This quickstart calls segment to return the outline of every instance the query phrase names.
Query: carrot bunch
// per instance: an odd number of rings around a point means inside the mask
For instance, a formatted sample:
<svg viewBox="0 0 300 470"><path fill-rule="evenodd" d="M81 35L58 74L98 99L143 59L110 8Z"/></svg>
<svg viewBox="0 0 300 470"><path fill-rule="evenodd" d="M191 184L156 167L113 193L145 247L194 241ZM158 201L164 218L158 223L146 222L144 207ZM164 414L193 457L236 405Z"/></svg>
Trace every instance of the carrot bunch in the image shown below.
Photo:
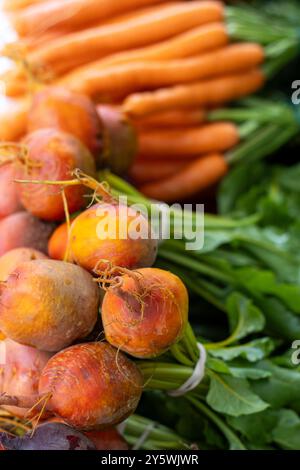
<svg viewBox="0 0 300 470"><path fill-rule="evenodd" d="M229 7L218 0L171 1L165 0L124 0L118 3L107 0L69 0L66 4L56 0L18 0L7 6L12 23L26 49L25 55L9 47L5 52L16 61L11 70L2 77L8 96L6 110L0 118L0 139L5 140L19 139L26 131L31 99L28 93L44 87L43 81L89 97L98 105L99 116L103 119L103 104L113 105L133 121L138 134L138 146L137 157L130 173L132 180L147 196L170 201L188 197L217 182L226 173L228 166L222 154L232 148L241 140L237 126L229 121L213 123L206 121L209 110L255 92L262 87L269 74L291 57L297 42L297 35L292 28L285 29L283 23L278 25L277 40L268 28L263 33L256 25L271 19L263 12L248 11L249 15L241 15L238 7ZM127 167L120 164L123 139L119 139L120 152L115 152L118 158L118 168ZM272 53L269 57L268 45L272 45Z"/></svg>

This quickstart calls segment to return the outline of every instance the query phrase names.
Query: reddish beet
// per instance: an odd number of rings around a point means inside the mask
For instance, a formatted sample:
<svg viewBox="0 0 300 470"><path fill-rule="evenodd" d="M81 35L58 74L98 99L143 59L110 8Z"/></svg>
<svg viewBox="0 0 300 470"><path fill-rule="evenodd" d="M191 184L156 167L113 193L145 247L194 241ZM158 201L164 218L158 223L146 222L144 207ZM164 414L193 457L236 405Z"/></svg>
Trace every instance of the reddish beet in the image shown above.
<svg viewBox="0 0 300 470"><path fill-rule="evenodd" d="M0 257L0 282L6 281L9 276L17 267L17 266L23 262L28 261L39 259L47 259L47 256L37 250L30 248L16 248L6 253Z"/></svg>
<svg viewBox="0 0 300 470"><path fill-rule="evenodd" d="M80 267L64 262L45 259L26 262L20 264L1 287L0 318L0 330L8 337L23 344L29 345L45 351L58 351L74 342L87 336L93 329L97 321L99 301L100 297L98 288L93 280L92 276Z"/></svg>
<svg viewBox="0 0 300 470"><path fill-rule="evenodd" d="M1 360L2 358L4 363L0 364L1 371L0 376L0 395L3 393L10 395L33 395L38 393L38 385L41 372L50 358L51 354L29 347L21 345L7 338L6 340L0 341ZM28 410L14 407L7 407L9 411L20 417L24 416Z"/></svg>
<svg viewBox="0 0 300 470"><path fill-rule="evenodd" d="M66 425L61 423L46 423L37 427L33 435L31 432L22 437L13 437L4 433L0 433L0 441L5 451L6 450L56 450L65 451L69 450L73 451L88 450L96 450L96 448L92 441L86 436L78 431L73 429Z"/></svg>
<svg viewBox="0 0 300 470"><path fill-rule="evenodd" d="M19 198L17 185L14 181L16 177L15 170L15 166L10 163L0 166L0 219L23 209Z"/></svg>
<svg viewBox="0 0 300 470"><path fill-rule="evenodd" d="M105 430L101 431L94 431L85 433L89 439L93 442L98 450L129 450L129 446L123 437L119 433L115 428Z"/></svg>
<svg viewBox="0 0 300 470"><path fill-rule="evenodd" d="M95 157L97 161L101 161L101 157L103 149L103 126L93 102L86 96L70 91L64 88L54 87L49 87L35 95L29 115L28 124L29 133L42 128L54 128L71 134L79 139L91 152Z"/></svg>
<svg viewBox="0 0 300 470"><path fill-rule="evenodd" d="M105 160L104 165L109 167L115 174L123 175L127 173L133 162L136 155L138 146L137 141L137 135L133 125L127 116L114 106L101 105L97 108L106 132L106 147L104 155Z"/></svg>
<svg viewBox="0 0 300 470"><path fill-rule="evenodd" d="M102 266L101 261L105 260L113 265L133 269L152 265L156 259L157 249L157 240L153 239L150 225L146 217L138 213L132 208L122 205L118 205L113 203L100 203L93 206L79 215L72 223L71 228L69 247L71 258L78 264L92 272L97 265L101 270Z"/></svg>
<svg viewBox="0 0 300 470"><path fill-rule="evenodd" d="M33 248L47 254L48 240L54 228L53 225L42 221L27 212L18 212L0 220L0 256L13 249L21 247L28 247Z"/></svg>
<svg viewBox="0 0 300 470"><path fill-rule="evenodd" d="M77 139L71 135L54 129L41 129L30 134L24 139L23 143L28 151L28 158L27 165L23 164L19 164L18 176L20 180L31 181L64 181L72 178L72 173L77 167L89 175L95 175L95 165L93 157L83 144ZM22 203L27 210L34 215L43 219L53 221L64 219L65 213L62 195L60 186L45 184L24 183L18 185L20 198ZM69 212L75 212L87 204L84 195L87 192L83 186L65 187L65 191Z"/></svg>
<svg viewBox="0 0 300 470"><path fill-rule="evenodd" d="M142 358L148 358L160 355L182 338L188 319L188 297L187 290L181 280L170 272L154 268L145 268L115 278L116 284L112 283L104 297L102 307L102 319L106 337L111 344L135 357Z"/></svg>
<svg viewBox="0 0 300 470"><path fill-rule="evenodd" d="M87 343L73 346L56 354L47 364L40 377L39 394L48 397L47 409L51 410L72 427L83 430L101 430L121 422L134 412L141 396L143 382L141 373L135 364L124 355L105 342Z"/></svg>

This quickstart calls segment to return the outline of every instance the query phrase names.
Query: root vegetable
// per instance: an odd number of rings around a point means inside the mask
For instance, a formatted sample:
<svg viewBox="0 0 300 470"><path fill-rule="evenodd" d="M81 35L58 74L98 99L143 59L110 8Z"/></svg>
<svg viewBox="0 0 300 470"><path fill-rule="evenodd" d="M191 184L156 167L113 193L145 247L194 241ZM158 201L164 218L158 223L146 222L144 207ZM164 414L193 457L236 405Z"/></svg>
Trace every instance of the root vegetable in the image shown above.
<svg viewBox="0 0 300 470"><path fill-rule="evenodd" d="M68 242L68 227L67 223L63 223L55 230L49 240L48 247L48 253L50 258L56 260L64 260L66 253Z"/></svg>
<svg viewBox="0 0 300 470"><path fill-rule="evenodd" d="M39 379L41 372L52 355L46 352L43 352L33 348L19 344L7 338L0 342L1 349L4 353L5 357L5 363L1 364L0 383L0 396L2 393L10 395L33 395L38 393L38 389ZM24 417L28 410L15 407L7 407L8 411L15 414L20 417Z"/></svg>
<svg viewBox="0 0 300 470"><path fill-rule="evenodd" d="M42 221L27 212L17 212L0 220L0 256L13 249L23 247L33 248L47 254L48 240L54 228L53 225Z"/></svg>
<svg viewBox="0 0 300 470"><path fill-rule="evenodd" d="M22 98L18 100L6 97L1 97L0 120L0 141L13 141L17 140L23 136L26 132L27 120L27 116L28 110L30 106L30 98Z"/></svg>
<svg viewBox="0 0 300 470"><path fill-rule="evenodd" d="M124 175L128 171L136 155L137 149L137 136L134 127L127 116L120 110L111 106L106 106L102 105L98 107L98 111L104 126L107 146L105 149L103 165L109 167L115 174Z"/></svg>
<svg viewBox="0 0 300 470"><path fill-rule="evenodd" d="M163 6L159 12L152 13L119 23L91 28L70 34L56 40L35 52L28 55L29 63L47 64L56 74L61 74L81 65L119 51L127 50L152 44L171 37L198 26L223 19L223 4L216 1L195 1L190 3L179 3L175 5Z"/></svg>
<svg viewBox="0 0 300 470"><path fill-rule="evenodd" d="M184 160L212 152L220 152L228 150L239 143L240 138L237 126L230 122L218 122L205 125L201 127L184 129L158 130L153 130L141 131L139 134L139 153L144 157L150 159L182 159Z"/></svg>
<svg viewBox="0 0 300 470"><path fill-rule="evenodd" d="M173 202L193 196L199 192L204 190L217 183L225 176L228 170L228 165L223 155L219 154L211 154L197 159L177 172L177 173L159 181L154 181L144 185L140 186L140 191L148 197L166 202Z"/></svg>
<svg viewBox="0 0 300 470"><path fill-rule="evenodd" d="M133 180L136 184L140 185L151 182L155 181L159 181L177 173L179 171L183 169L187 164L186 162L178 161L159 161L158 165L150 160L139 160L134 163L130 171L129 175Z"/></svg>
<svg viewBox="0 0 300 470"><path fill-rule="evenodd" d="M30 450L40 451L45 450L51 451L56 450L61 451L72 450L70 451L96 450L96 448L92 441L86 436L78 431L62 423L46 423L37 427L33 435L29 432L22 437L13 437L4 433L0 433L0 443L4 446L6 450L19 450L23 451Z"/></svg>
<svg viewBox="0 0 300 470"><path fill-rule="evenodd" d="M188 296L186 288L180 279L172 273L157 268L146 268L135 271L131 274L125 274L120 277L116 278L116 285L111 285L104 297L102 307L102 319L106 337L111 344L137 358L149 358L158 356L182 338L188 319Z"/></svg>
<svg viewBox="0 0 300 470"><path fill-rule="evenodd" d="M9 11L18 10L25 8L34 4L47 2L49 0L4 0L4 6L5 10Z"/></svg>
<svg viewBox="0 0 300 470"><path fill-rule="evenodd" d="M85 70L101 66L106 67L119 64L126 63L150 61L160 61L176 59L198 55L210 50L216 49L226 45L229 41L229 37L226 29L226 25L222 23L209 23L209 24L201 26L183 33L159 43L142 48L126 51L104 58L75 70L68 75L62 78L63 81L73 79Z"/></svg>
<svg viewBox="0 0 300 470"><path fill-rule="evenodd" d="M121 451L129 450L129 447L124 438L120 435L116 429L112 428L102 431L94 431L85 433L88 438L92 441L98 450L123 450Z"/></svg>
<svg viewBox="0 0 300 470"><path fill-rule="evenodd" d="M133 269L141 267L151 266L155 262L157 251L157 240L153 239L153 236L150 225L146 217L135 210L122 204L118 205L113 203L99 203L82 212L73 222L71 226L69 247L72 260L89 271L93 271L97 265L100 270L102 260L108 261L114 265Z"/></svg>
<svg viewBox="0 0 300 470"><path fill-rule="evenodd" d="M47 256L37 250L30 248L16 248L6 253L0 257L0 282L6 281L9 276L18 266L20 264L26 261L30 261L38 259L47 259Z"/></svg>
<svg viewBox="0 0 300 470"><path fill-rule="evenodd" d="M175 108L188 108L192 106L199 106L218 105L247 95L256 91L262 87L265 79L262 71L255 69L250 71L234 75L230 75L215 79L206 80L199 82L168 88L164 88L151 92L136 93L131 95L125 100L123 108L126 113L132 117L144 116L148 114L164 111Z"/></svg>
<svg viewBox="0 0 300 470"><path fill-rule="evenodd" d="M85 337L92 331L97 321L99 301L99 289L95 284L91 275L78 266L60 261L48 260L35 260L20 264L1 287L0 322L0 328L6 336L22 344L28 345L45 351L54 352L70 345L75 341Z"/></svg>
<svg viewBox="0 0 300 470"><path fill-rule="evenodd" d="M254 43L237 43L199 56L167 61L144 61L120 64L106 67L101 66L88 69L82 72L79 80L70 80L69 87L76 92L87 94L92 97L97 97L101 99L108 96L112 99L116 96L125 97L131 93L194 82L210 78L214 78L248 70L261 64L264 58L264 52L262 47Z"/></svg>
<svg viewBox="0 0 300 470"><path fill-rule="evenodd" d="M76 345L58 353L47 363L40 378L39 389L40 396L48 396L47 409L51 409L54 413L72 427L82 430L100 430L114 425L122 421L135 411L141 395L143 383L142 376L137 366L124 355L105 342Z"/></svg>
<svg viewBox="0 0 300 470"><path fill-rule="evenodd" d="M16 177L14 164L13 166L11 163L0 166L0 219L7 216L19 211L23 209L19 198L17 186L14 182L15 177Z"/></svg>
<svg viewBox="0 0 300 470"><path fill-rule="evenodd" d="M206 119L206 112L201 109L192 109L180 110L172 110L160 113L154 114L144 118L135 120L134 122L135 126L141 129L161 129L182 128L189 127L198 126L203 123Z"/></svg>
<svg viewBox="0 0 300 470"><path fill-rule="evenodd" d="M23 143L28 152L28 165L19 165L18 176L20 180L29 181L26 183L20 183L18 187L21 201L24 207L32 214L45 220L56 221L64 219L65 215L65 209L61 192L61 188L53 185L29 183L32 181L58 181L69 180L72 176L72 171L80 167L84 172L90 175L95 175L95 165L94 160L91 154L81 142L71 135L54 129L41 129L30 134L24 139ZM83 187L78 186L65 189L65 195L70 213L77 211L86 204L86 200L84 196L86 192Z"/></svg>
<svg viewBox="0 0 300 470"><path fill-rule="evenodd" d="M32 132L39 129L46 128L54 128L71 134L79 139L90 151L95 157L98 162L100 162L104 144L103 127L102 123L98 115L96 108L92 102L88 97L68 90L69 89L54 87L48 87L34 96L31 108L28 117L28 131Z"/></svg>
<svg viewBox="0 0 300 470"><path fill-rule="evenodd" d="M103 21L109 18L138 8L163 2L163 0L123 0L120 2L116 2L109 0L70 0L62 3L61 0L53 0L50 2L39 4L35 4L19 14L15 16L14 24L19 34L33 36L38 35L42 32L62 28L67 31L71 31L87 25L96 21Z"/></svg>

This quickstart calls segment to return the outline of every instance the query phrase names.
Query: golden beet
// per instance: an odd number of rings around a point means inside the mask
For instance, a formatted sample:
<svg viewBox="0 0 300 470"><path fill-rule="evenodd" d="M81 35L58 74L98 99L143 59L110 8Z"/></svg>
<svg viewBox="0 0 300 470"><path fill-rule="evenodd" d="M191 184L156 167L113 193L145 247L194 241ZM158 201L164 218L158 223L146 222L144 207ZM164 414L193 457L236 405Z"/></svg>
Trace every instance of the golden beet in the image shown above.
<svg viewBox="0 0 300 470"><path fill-rule="evenodd" d="M24 139L23 143L28 152L27 162L18 165L18 178L29 182L18 185L20 199L24 207L32 214L43 219L53 221L63 220L65 216L61 187L58 185L51 185L44 183L47 181L64 181L72 179L72 172L78 168L87 174L93 176L95 173L95 163L93 157L85 146L77 139L72 135L53 129L41 129L30 134ZM71 186L64 189L70 213L74 212L85 206L87 202L84 196L86 189L82 186ZM40 181L45 182L40 184L30 183L32 181Z"/></svg>
<svg viewBox="0 0 300 470"><path fill-rule="evenodd" d="M176 342L181 339L188 320L188 295L186 287L180 279L170 272L155 268L146 268L135 271L131 274L125 274L116 279L117 284L109 288L104 297L102 308L102 319L106 338L108 342L135 357L142 358L148 358L160 355Z"/></svg>
<svg viewBox="0 0 300 470"><path fill-rule="evenodd" d="M56 87L49 87L35 94L28 119L28 131L31 132L43 128L54 128L71 134L76 137L87 147L97 160L100 160L103 148L103 126L101 120L93 103L87 96L76 93L64 88Z"/></svg>
<svg viewBox="0 0 300 470"><path fill-rule="evenodd" d="M50 258L58 260L64 260L67 248L68 242L68 227L67 223L63 223L57 227L57 228L53 233L49 240L48 247L48 253Z"/></svg>
<svg viewBox="0 0 300 470"><path fill-rule="evenodd" d="M46 259L31 261L20 264L8 278L6 283L1 285L0 306L0 330L8 337L22 344L32 346L45 351L55 352L70 345L76 340L82 339L92 331L97 321L99 301L100 296L98 287L93 280L92 276L80 267L65 262Z"/></svg>
<svg viewBox="0 0 300 470"><path fill-rule="evenodd" d="M25 247L23 248L17 248L9 251L0 257L0 282L6 281L9 276L22 262L35 260L38 259L47 259L46 255L34 249Z"/></svg>
<svg viewBox="0 0 300 470"><path fill-rule="evenodd" d="M72 222L70 237L70 255L74 262L92 272L97 265L100 270L102 260L109 262L113 265L132 269L149 266L153 264L156 258L157 250L157 240L153 239L150 225L147 219L142 215L140 215L133 209L124 205L118 205L111 203L98 203L82 213Z"/></svg>
<svg viewBox="0 0 300 470"><path fill-rule="evenodd" d="M141 396L143 383L142 376L137 366L124 355L105 342L96 342L76 345L58 353L48 362L41 375L39 385L39 396L48 396L47 409L52 410L56 416L61 417L68 425L81 430L101 430L121 422L134 412Z"/></svg>

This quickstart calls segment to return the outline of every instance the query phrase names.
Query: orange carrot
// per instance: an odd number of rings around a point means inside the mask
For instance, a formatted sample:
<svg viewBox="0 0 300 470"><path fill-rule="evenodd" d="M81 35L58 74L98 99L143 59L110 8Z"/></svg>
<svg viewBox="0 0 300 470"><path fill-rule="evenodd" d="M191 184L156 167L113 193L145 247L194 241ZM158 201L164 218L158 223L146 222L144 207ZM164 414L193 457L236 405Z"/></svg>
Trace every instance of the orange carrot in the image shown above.
<svg viewBox="0 0 300 470"><path fill-rule="evenodd" d="M219 48L228 44L229 40L227 29L225 23L218 22L203 25L156 44L142 48L129 51L122 52L102 60L102 64L106 66L116 64L140 61L162 60L177 59L191 56Z"/></svg>
<svg viewBox="0 0 300 470"><path fill-rule="evenodd" d="M125 100L123 108L126 113L133 117L141 116L166 110L176 108L184 108L194 106L202 106L222 104L229 101L243 97L256 91L262 87L265 79L262 71L258 69L253 70L242 73L210 80L169 88L162 89L152 92L137 93L130 96Z"/></svg>
<svg viewBox="0 0 300 470"><path fill-rule="evenodd" d="M26 98L15 100L11 98L5 97L1 97L0 118L0 141L14 141L18 139L23 136L26 132L27 120L27 115L29 108L30 104L30 100Z"/></svg>
<svg viewBox="0 0 300 470"><path fill-rule="evenodd" d="M127 21L109 25L86 29L55 40L46 46L29 55L28 60L34 63L42 63L50 65L57 74L61 74L73 68L115 52L144 46L158 42L203 24L223 20L223 4L213 0L199 0L188 3L179 3L175 6L163 6L158 13L146 15ZM113 2L109 3L124 3L122 2Z"/></svg>
<svg viewBox="0 0 300 470"><path fill-rule="evenodd" d="M93 26L110 25L130 20L135 19L144 15L148 15L154 13L159 13L163 7L164 8L166 4L171 5L177 5L179 0L163 0L163 5L162 2L156 4L144 6L137 8L128 12L124 13L99 21L99 20L90 25Z"/></svg>
<svg viewBox="0 0 300 470"><path fill-rule="evenodd" d="M191 108L185 110L177 109L160 113L154 114L141 119L137 119L134 123L136 128L145 129L152 129L175 128L190 127L198 125L204 122L206 117L206 112L202 109L195 109Z"/></svg>
<svg viewBox="0 0 300 470"><path fill-rule="evenodd" d="M176 173L184 168L186 164L179 161L160 161L158 165L153 163L149 161L145 161L137 159L137 160L133 165L129 173L129 175L135 183L139 185L163 179L168 177Z"/></svg>
<svg viewBox="0 0 300 470"><path fill-rule="evenodd" d="M44 3L45 3L49 0L4 0L4 9L8 11L11 11L23 9L35 4Z"/></svg>
<svg viewBox="0 0 300 470"><path fill-rule="evenodd" d="M182 158L187 159L198 155L228 150L234 146L239 142L239 133L235 124L228 122L216 122L197 128L180 129L170 130L153 130L140 132L138 137L139 145L139 154L148 159L162 159L167 158L171 159Z"/></svg>
<svg viewBox="0 0 300 470"><path fill-rule="evenodd" d="M211 23L188 31L159 43L141 48L118 53L80 67L62 77L63 82L76 81L80 82L81 78L90 71L96 70L100 70L105 67L127 63L150 61L162 61L172 59L177 59L191 56L219 48L226 45L229 39L227 34L226 27L223 23Z"/></svg>
<svg viewBox="0 0 300 470"><path fill-rule="evenodd" d="M158 181L140 186L141 192L150 198L167 202L171 202L190 197L208 188L222 179L228 170L228 166L223 155L219 154L211 154L198 159L171 177Z"/></svg>
<svg viewBox="0 0 300 470"><path fill-rule="evenodd" d="M264 54L263 49L260 45L251 43L238 43L230 45L219 50L207 53L198 57L161 62L137 62L117 65L104 69L90 68L73 79L64 84L74 91L98 97L105 96L125 96L129 94L140 90L151 89L167 86L196 81L207 78L221 76L233 73L237 73L249 69L262 63L264 59Z"/></svg>
<svg viewBox="0 0 300 470"><path fill-rule="evenodd" d="M48 2L36 3L15 15L14 21L14 25L18 33L22 36L35 36L53 29L61 29L72 30L98 20L103 20L123 13L129 10L133 10L138 7L162 3L164 0L123 0L119 1L107 0L71 0L65 1L57 0L53 0Z"/></svg>

